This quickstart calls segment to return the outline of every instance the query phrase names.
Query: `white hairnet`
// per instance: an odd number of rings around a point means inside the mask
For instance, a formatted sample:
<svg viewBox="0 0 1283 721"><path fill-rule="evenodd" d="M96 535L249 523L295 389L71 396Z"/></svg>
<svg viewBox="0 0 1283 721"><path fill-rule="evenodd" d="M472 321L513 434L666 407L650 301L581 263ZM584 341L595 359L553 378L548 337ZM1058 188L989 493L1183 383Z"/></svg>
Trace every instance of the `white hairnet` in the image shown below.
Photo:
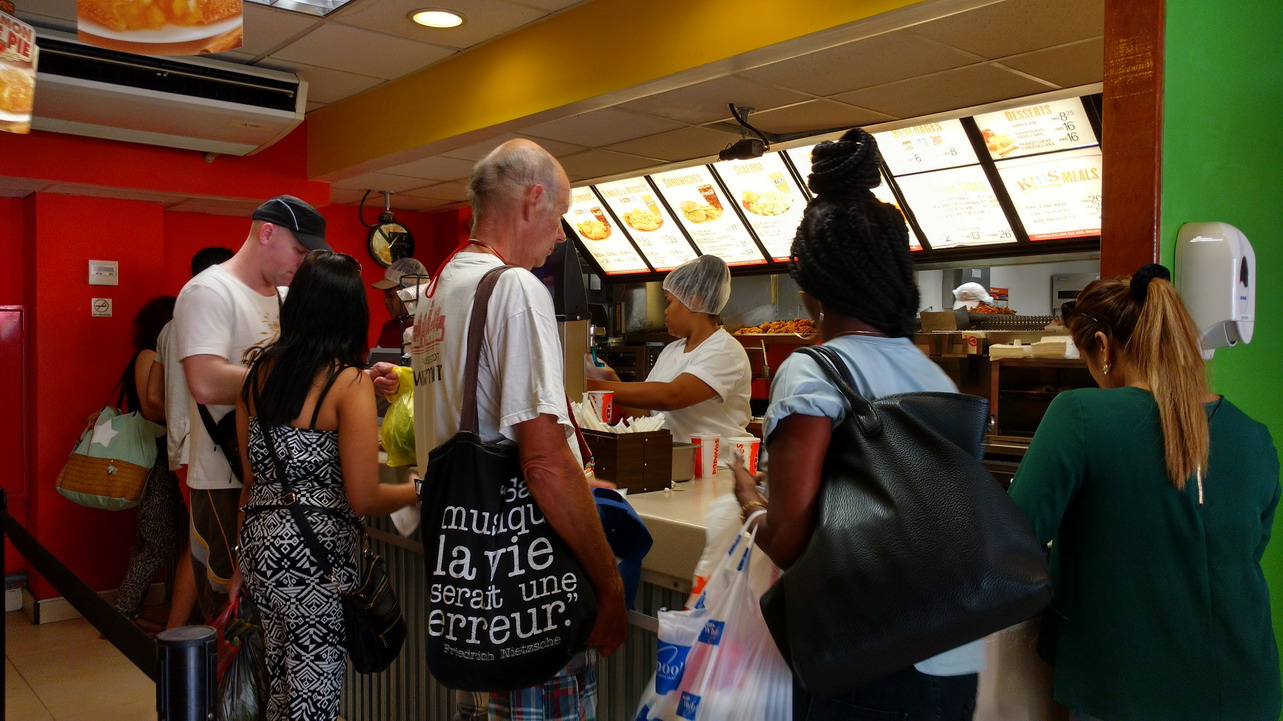
<svg viewBox="0 0 1283 721"><path fill-rule="evenodd" d="M663 281L662 288L673 295L691 311L716 315L724 308L729 299L731 288L731 278L729 268L723 260L716 256L704 255L688 262L670 271Z"/></svg>
<svg viewBox="0 0 1283 721"><path fill-rule="evenodd" d="M981 284L974 282L969 282L961 285L953 290L955 301L953 308L958 309L963 307L976 308L980 303L991 304L993 300L990 294Z"/></svg>

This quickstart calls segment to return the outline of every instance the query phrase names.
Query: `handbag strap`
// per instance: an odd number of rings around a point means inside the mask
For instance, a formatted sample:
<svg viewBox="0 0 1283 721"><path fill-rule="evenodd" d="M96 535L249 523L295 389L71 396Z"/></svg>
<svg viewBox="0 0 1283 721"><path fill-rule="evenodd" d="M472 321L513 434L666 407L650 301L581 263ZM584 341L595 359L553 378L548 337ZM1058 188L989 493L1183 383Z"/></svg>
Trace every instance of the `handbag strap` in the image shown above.
<svg viewBox="0 0 1283 721"><path fill-rule="evenodd" d="M826 374L850 405L851 413L862 433L867 436L873 436L881 431L882 424L876 409L869 400L862 395L856 386L848 368L839 354L833 349L821 345L799 348L798 352L810 357Z"/></svg>
<svg viewBox="0 0 1283 721"><path fill-rule="evenodd" d="M297 503L297 491L289 481L284 462L279 453L273 436L272 429L260 424L259 427L272 460L277 478L284 489L289 500L282 504L290 513L299 529L305 543L325 578L338 587L330 557L321 544L312 525L307 519L302 504ZM332 384L334 379L342 369L340 368L331 378L317 401L318 408ZM258 388L252 388L256 408L260 395ZM358 523L359 530L364 534L364 526Z"/></svg>
<svg viewBox="0 0 1283 721"><path fill-rule="evenodd" d="M483 341L489 301L500 275L515 266L503 265L488 271L482 278L477 288L469 323L465 360L464 395L462 402L461 430L476 433L479 429L477 399L477 391L481 346Z"/></svg>

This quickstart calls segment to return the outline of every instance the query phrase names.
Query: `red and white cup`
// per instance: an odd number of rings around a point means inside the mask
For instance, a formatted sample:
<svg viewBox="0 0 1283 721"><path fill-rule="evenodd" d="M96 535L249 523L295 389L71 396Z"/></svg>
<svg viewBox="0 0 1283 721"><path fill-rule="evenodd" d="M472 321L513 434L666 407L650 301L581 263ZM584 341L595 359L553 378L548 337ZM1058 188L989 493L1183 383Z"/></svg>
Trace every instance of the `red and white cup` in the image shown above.
<svg viewBox="0 0 1283 721"><path fill-rule="evenodd" d="M745 466L750 474L756 474L758 469L758 462L760 451L760 439L753 436L741 436L728 439L729 448L743 458Z"/></svg>
<svg viewBox="0 0 1283 721"><path fill-rule="evenodd" d="M613 391L598 391L586 391L587 399L599 419L606 424L610 424L613 408Z"/></svg>
<svg viewBox="0 0 1283 721"><path fill-rule="evenodd" d="M694 478L700 478L711 477L716 474L719 454L720 440L720 434L692 434L691 443L696 446L694 456Z"/></svg>

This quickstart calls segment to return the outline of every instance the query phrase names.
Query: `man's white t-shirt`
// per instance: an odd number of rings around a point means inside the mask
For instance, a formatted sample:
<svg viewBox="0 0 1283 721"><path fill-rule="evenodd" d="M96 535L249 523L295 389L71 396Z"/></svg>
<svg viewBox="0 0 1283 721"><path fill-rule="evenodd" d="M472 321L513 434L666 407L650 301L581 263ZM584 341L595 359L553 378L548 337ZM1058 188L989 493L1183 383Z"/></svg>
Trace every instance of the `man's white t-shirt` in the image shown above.
<svg viewBox="0 0 1283 721"><path fill-rule="evenodd" d="M285 289L279 287L275 295L263 296L232 275L220 265L214 265L192 278L179 293L174 314L179 360L198 355L210 355L223 358L236 365L248 367L265 346L276 340L279 334L279 306ZM187 484L194 489L223 489L240 487L220 449L213 443L201 420L194 398L188 392L189 445L188 449L189 465ZM233 405L207 405L215 423L233 409Z"/></svg>
<svg viewBox="0 0 1283 721"><path fill-rule="evenodd" d="M155 361L163 366L168 460L170 470L177 470L188 463L188 446L189 424L188 407L190 396L178 351L175 323L171 320L162 329L158 337Z"/></svg>
<svg viewBox="0 0 1283 721"><path fill-rule="evenodd" d="M733 336L723 329L719 329L688 353L685 339L671 343L661 352L647 377L647 382L670 382L685 373L694 376L708 385L717 395L687 408L665 411L666 425L676 442L689 442L692 435L698 433L717 433L722 437L722 449L727 449L727 438L748 435L746 427L750 420L751 368L745 349ZM719 455L719 466L727 466L731 455L724 450Z"/></svg>
<svg viewBox="0 0 1283 721"><path fill-rule="evenodd" d="M548 289L531 272L515 267L502 274L490 300L478 364L477 392L479 433L483 442L516 441L514 426L544 414L554 415L563 427L571 453L579 460L580 453L569 418L564 383L564 355ZM466 339L476 290L484 273L504 263L490 254L460 252L442 269L433 295L420 301L416 309L411 356L414 384L415 426L419 475L425 475L429 453L459 431L463 398Z"/></svg>

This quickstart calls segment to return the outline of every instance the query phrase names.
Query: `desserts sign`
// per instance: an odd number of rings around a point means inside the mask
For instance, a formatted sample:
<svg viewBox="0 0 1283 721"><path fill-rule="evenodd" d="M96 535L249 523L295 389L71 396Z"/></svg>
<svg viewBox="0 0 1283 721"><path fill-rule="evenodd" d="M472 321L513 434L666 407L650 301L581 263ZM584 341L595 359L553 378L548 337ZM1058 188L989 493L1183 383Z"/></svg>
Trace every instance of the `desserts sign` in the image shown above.
<svg viewBox="0 0 1283 721"><path fill-rule="evenodd" d="M29 133L33 106L37 56L38 52L33 27L4 12L0 12L0 131L24 134Z"/></svg>

